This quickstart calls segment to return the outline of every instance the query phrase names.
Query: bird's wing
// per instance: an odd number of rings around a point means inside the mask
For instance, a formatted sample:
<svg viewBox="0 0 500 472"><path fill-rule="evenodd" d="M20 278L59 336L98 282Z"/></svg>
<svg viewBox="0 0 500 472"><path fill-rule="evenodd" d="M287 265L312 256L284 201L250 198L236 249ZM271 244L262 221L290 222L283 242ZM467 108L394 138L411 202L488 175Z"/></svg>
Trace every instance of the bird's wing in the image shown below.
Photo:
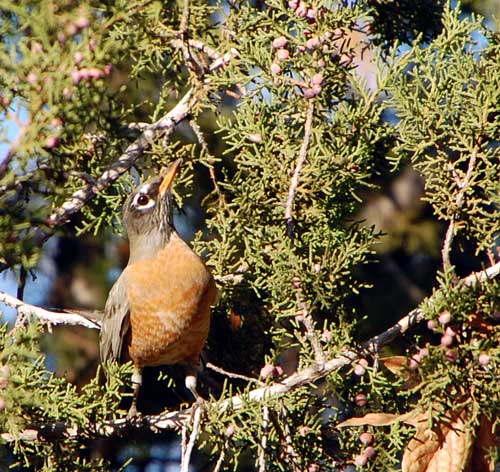
<svg viewBox="0 0 500 472"><path fill-rule="evenodd" d="M105 363L113 360L120 361L123 345L129 326L129 320L130 306L126 288L125 273L122 273L112 288L108 296L101 324L100 343L100 356L101 362Z"/></svg>

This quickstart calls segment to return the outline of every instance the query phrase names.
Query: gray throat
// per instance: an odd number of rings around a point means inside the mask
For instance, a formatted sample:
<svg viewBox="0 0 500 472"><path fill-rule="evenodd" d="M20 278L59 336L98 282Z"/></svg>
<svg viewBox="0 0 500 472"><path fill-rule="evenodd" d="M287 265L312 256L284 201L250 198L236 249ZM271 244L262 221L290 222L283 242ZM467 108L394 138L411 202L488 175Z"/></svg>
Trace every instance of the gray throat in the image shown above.
<svg viewBox="0 0 500 472"><path fill-rule="evenodd" d="M162 231L154 231L143 234L137 234L129 236L130 250L129 264L139 260L153 257L157 252L167 245L174 230L166 232Z"/></svg>

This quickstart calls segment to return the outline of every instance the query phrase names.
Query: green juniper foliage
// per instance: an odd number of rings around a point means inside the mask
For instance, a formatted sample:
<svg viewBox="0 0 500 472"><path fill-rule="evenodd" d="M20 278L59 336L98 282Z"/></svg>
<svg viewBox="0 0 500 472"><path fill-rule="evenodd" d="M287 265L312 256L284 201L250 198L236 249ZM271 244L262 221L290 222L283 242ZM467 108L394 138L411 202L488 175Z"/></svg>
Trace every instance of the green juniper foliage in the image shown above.
<svg viewBox="0 0 500 472"><path fill-rule="evenodd" d="M203 415L197 443L211 471L219 460L224 470L339 470L352 462L366 470L397 470L408 442L420 430L404 415L423 415L428 428L438 428L462 415L471 452L481 424L491 439L500 418L499 286L494 279L472 285L459 279L494 262L499 223L500 41L497 33L483 26L481 18L462 18L460 10L442 2L404 2L405 23L390 2L360 1L137 1L0 0L0 137L8 152L0 165L0 267L17 275L37 268L47 238L92 233L104 244L111 228L121 232L118 213L134 182L156 173L176 157L186 162L176 186L176 202L199 200L206 213L206 225L192 243L221 281L206 353L211 362L254 381L215 375ZM13 327L3 321L0 336L0 403L1 461L20 470L104 470L115 458L94 455L92 440L101 436L100 424L125 415L120 399L130 390L130 365L112 366L108 383L99 383L99 375L80 388L52 372L40 345L47 326L30 319ZM357 330L371 321L380 333L391 325L367 319L352 300L372 289L358 270L373 260L379 239L392 237L357 219L360 211L399 171L411 165L424 181L426 207L442 224L442 271L435 276L434 290L420 306L431 329L409 329L402 344L395 341L380 354L364 350ZM342 359L355 350L355 361L303 381L282 395L251 399L253 390L332 359ZM82 187L91 188L91 197L66 225L54 223L49 217ZM166 116L186 96L190 107L175 128L143 133L144 127ZM128 161L120 174L99 186L99 178L138 139L144 147L133 162ZM26 431L55 423L78 428L79 434L26 441ZM486 467L495 461L494 441L478 444L470 459ZM369 418L357 426L338 427L342 421L371 413L401 415L387 424ZM470 264L462 271L455 262L468 252ZM238 394L242 405L235 409L223 401ZM392 368L398 353L405 355L399 369Z"/></svg>

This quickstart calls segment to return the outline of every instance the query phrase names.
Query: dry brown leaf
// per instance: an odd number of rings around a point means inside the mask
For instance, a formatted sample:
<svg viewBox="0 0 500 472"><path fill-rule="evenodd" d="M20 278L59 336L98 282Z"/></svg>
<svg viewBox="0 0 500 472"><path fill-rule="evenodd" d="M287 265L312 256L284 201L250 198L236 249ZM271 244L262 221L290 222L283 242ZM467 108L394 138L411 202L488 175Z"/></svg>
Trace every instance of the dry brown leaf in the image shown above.
<svg viewBox="0 0 500 472"><path fill-rule="evenodd" d="M491 457L488 457L488 452L492 449L498 447L497 441L493 431L493 425L491 421L484 416L481 416L480 420L480 424L477 430L471 459L468 466L464 472L475 472L479 471L490 472L494 472L495 468L495 464Z"/></svg>
<svg viewBox="0 0 500 472"><path fill-rule="evenodd" d="M363 426L367 425L376 426L385 426L390 425L396 422L401 420L402 415L386 413L369 413L362 417L351 418L338 424L337 427L342 427Z"/></svg>
<svg viewBox="0 0 500 472"><path fill-rule="evenodd" d="M381 364L385 366L389 371L396 375L401 376L405 374L407 370L408 366L408 360L406 356L390 356L388 357L380 358L379 360Z"/></svg>
<svg viewBox="0 0 500 472"><path fill-rule="evenodd" d="M402 387L405 389L410 389L414 387L420 383L421 379L419 374L417 370L412 371L408 369L409 361L406 356L391 356L389 357L381 358L380 363L386 367L389 371L398 376L402 377L406 381Z"/></svg>
<svg viewBox="0 0 500 472"><path fill-rule="evenodd" d="M241 327L243 323L243 321L241 317L238 313L233 310L231 310L229 318L231 328L233 332L238 331Z"/></svg>
<svg viewBox="0 0 500 472"><path fill-rule="evenodd" d="M387 426L395 423L398 421L406 423L417 427L421 423L426 422L428 417L427 413L419 413L418 410L413 410L405 414L394 414L381 412L377 413L369 413L362 417L351 418L338 424L337 427L350 427L370 425L373 426Z"/></svg>
<svg viewBox="0 0 500 472"><path fill-rule="evenodd" d="M467 465L472 454L473 438L472 432L468 430L465 423L467 414L464 409L452 416L451 421L441 422L432 430L426 429L426 422L420 422L417 427L417 432L406 448L403 456L402 467L402 472L462 472Z"/></svg>

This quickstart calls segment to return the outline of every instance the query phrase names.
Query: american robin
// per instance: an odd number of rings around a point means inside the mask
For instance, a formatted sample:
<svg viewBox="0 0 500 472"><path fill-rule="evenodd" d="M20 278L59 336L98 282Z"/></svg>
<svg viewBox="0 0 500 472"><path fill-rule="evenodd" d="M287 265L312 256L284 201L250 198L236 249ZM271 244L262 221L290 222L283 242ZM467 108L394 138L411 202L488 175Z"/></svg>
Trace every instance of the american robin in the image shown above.
<svg viewBox="0 0 500 472"><path fill-rule="evenodd" d="M196 368L209 331L211 305L215 302L216 290L214 279L203 261L178 235L173 225L173 200L171 189L173 181L179 170L182 160L177 160L169 167L164 175L155 176L136 188L127 199L123 208L123 222L129 237L130 253L128 264L110 291L105 307L100 336L100 356L103 363L112 360L122 362L132 360L134 367L132 379L134 386L134 396L128 417L137 415L137 398L142 379L142 368L147 366L183 364L187 367L186 385L197 399L196 384Z"/></svg>

